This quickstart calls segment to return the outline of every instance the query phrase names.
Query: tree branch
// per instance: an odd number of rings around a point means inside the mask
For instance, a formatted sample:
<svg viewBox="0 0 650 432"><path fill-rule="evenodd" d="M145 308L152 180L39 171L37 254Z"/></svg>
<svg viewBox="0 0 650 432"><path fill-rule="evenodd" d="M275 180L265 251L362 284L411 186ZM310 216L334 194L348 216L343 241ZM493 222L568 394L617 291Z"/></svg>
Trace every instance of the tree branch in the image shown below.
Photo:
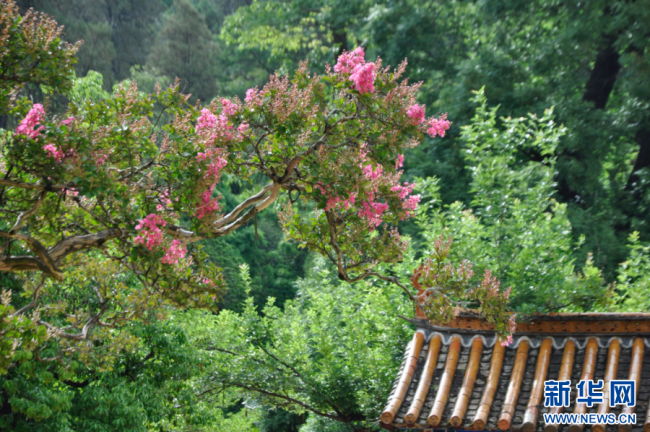
<svg viewBox="0 0 650 432"><path fill-rule="evenodd" d="M414 295L402 284L396 276L384 276L374 271L368 273L369 276L374 276L382 280L393 283L399 286L409 297L417 306L418 302Z"/></svg>
<svg viewBox="0 0 650 432"><path fill-rule="evenodd" d="M320 416L346 423L357 420L358 421L365 420L365 416L357 415L359 416L338 416L325 413L314 408L294 398L276 393L271 392L255 387L245 385L240 383L230 382L229 385L235 386L246 390L260 393L269 396L285 400L286 401L302 407Z"/></svg>
<svg viewBox="0 0 650 432"><path fill-rule="evenodd" d="M113 239L122 237L124 235L124 231L119 228L109 228L93 234L72 236L65 239L56 244L50 251L50 256L57 262L59 262L69 254L90 248L103 246L108 241Z"/></svg>
<svg viewBox="0 0 650 432"><path fill-rule="evenodd" d="M245 200L237 206L229 213L214 223L217 227L221 227L235 219L236 216L249 206L257 203L265 199L267 193L273 188L273 182L264 187L261 191Z"/></svg>
<svg viewBox="0 0 650 432"><path fill-rule="evenodd" d="M44 185L37 183L29 183L21 182L5 179L0 179L0 184L3 185L11 186L25 189L29 189L47 191L51 191L67 189L73 188L75 186L65 185Z"/></svg>
<svg viewBox="0 0 650 432"><path fill-rule="evenodd" d="M13 313L10 317L12 318L20 315L37 305L40 292L45 283L45 277L43 277L40 283L36 288L32 297L32 301L17 311Z"/></svg>
<svg viewBox="0 0 650 432"><path fill-rule="evenodd" d="M0 237L19 240L25 242L31 250L35 253L37 257L9 257L0 259L0 271L11 271L26 270L23 266L29 267L27 270L40 270L52 277L58 280L62 280L63 274L61 270L56 265L55 261L42 244L38 240L26 235L17 233L13 234L9 232L0 231ZM16 268L11 268L12 265Z"/></svg>
<svg viewBox="0 0 650 432"><path fill-rule="evenodd" d="M233 231L243 225L254 217L258 213L273 203L277 198L282 185L278 184L274 184L271 190L271 194L263 201L255 206L251 207L251 209L242 216L235 221L228 225L224 227L217 230L216 232L218 236L222 236L227 234Z"/></svg>

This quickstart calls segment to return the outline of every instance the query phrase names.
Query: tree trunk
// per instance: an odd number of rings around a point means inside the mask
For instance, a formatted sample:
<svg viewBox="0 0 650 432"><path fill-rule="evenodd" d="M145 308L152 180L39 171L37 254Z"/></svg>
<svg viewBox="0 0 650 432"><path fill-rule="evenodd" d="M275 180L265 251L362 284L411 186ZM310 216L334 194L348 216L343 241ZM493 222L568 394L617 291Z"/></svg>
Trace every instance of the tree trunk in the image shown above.
<svg viewBox="0 0 650 432"><path fill-rule="evenodd" d="M347 33L345 29L335 29L332 31L333 37L333 43L335 47L338 47L338 52L337 56L342 54L344 51L348 51L347 37Z"/></svg>
<svg viewBox="0 0 650 432"><path fill-rule="evenodd" d="M620 56L615 47L615 43L618 35L606 34L602 36L603 43L596 57L595 63L585 87L582 99L587 102L593 102L595 109L604 109L612 91L619 71L621 67L619 60ZM562 198L564 202L577 201L581 193L573 188L566 179L560 178L558 186L558 193ZM563 156L580 162L581 168L587 170L589 155L584 153L585 150L579 149L575 151L565 151ZM609 11L605 9L605 14L609 16Z"/></svg>
<svg viewBox="0 0 650 432"><path fill-rule="evenodd" d="M619 60L620 56L614 45L618 35L606 35L604 38L604 45L598 54L586 86L583 96L583 101L593 102L596 109L604 109L606 105L614 85L618 73L621 67Z"/></svg>

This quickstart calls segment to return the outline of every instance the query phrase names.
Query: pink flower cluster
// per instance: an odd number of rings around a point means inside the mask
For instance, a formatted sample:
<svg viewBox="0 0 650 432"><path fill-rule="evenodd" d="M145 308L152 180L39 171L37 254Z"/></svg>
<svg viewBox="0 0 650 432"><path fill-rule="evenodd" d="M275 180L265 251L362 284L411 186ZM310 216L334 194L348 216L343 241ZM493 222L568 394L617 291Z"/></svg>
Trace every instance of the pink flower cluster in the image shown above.
<svg viewBox="0 0 650 432"><path fill-rule="evenodd" d="M136 226L136 230L140 231L139 235L135 237L134 242L137 245L144 245L150 251L154 248L162 244L163 238L163 233L160 227L164 227L166 224L165 219L153 213L140 220L138 225Z"/></svg>
<svg viewBox="0 0 650 432"><path fill-rule="evenodd" d="M207 159L209 160L207 172L205 174L205 178L212 182L212 186L201 194L201 201L196 210L196 214L197 218L201 219L219 210L219 198L213 199L212 194L220 176L221 171L227 164L227 160L220 156L220 152L218 148L216 151L208 150L204 153L200 151L196 158L200 162L201 162Z"/></svg>
<svg viewBox="0 0 650 432"><path fill-rule="evenodd" d="M43 146L43 150L45 150L49 155L51 157L57 161L58 162L62 162L65 157L65 153L54 145L52 144L48 144Z"/></svg>
<svg viewBox="0 0 650 432"><path fill-rule="evenodd" d="M234 103L228 99L224 98L221 99L222 109L222 114L226 116L230 116L234 115L237 111L239 107Z"/></svg>
<svg viewBox="0 0 650 432"><path fill-rule="evenodd" d="M166 209L168 209L172 207L172 202L170 198L169 197L169 191L166 189L161 195L159 199L160 203L156 206L157 211L162 211Z"/></svg>
<svg viewBox="0 0 650 432"><path fill-rule="evenodd" d="M360 209L358 213L359 217L366 219L367 224L372 231L382 223L382 216L384 212L388 209L388 205L385 203L378 203L374 202L372 196L369 202L363 202L363 208Z"/></svg>
<svg viewBox="0 0 650 432"><path fill-rule="evenodd" d="M228 123L228 115L234 115L239 108L236 104L224 98L221 101L223 108L222 114L217 117L207 109L203 109L197 123L196 132L208 138L207 143L208 149L204 152L199 152L196 157L197 162L207 162L207 169L203 177L212 185L200 194L195 214L197 218L201 219L219 210L219 198L213 199L212 194L223 169L228 163L225 157L227 153L226 149L213 146L218 139L222 142L241 138L240 134L248 128L248 124L242 123L238 129L239 133L235 132L233 126Z"/></svg>
<svg viewBox="0 0 650 432"><path fill-rule="evenodd" d="M334 71L341 74L350 74L349 80L354 83L353 87L362 94L374 92L374 83L376 76L376 67L374 63L366 63L364 50L361 46L350 52L346 52L340 55L334 68Z"/></svg>
<svg viewBox="0 0 650 432"><path fill-rule="evenodd" d="M395 165L395 169L399 169L399 168L403 167L404 157L404 155L403 154L399 154L396 159Z"/></svg>
<svg viewBox="0 0 650 432"><path fill-rule="evenodd" d="M41 123L45 116L45 112L43 106L37 103L33 105L29 112L16 129L16 133L29 137L36 140L45 126L35 127ZM49 156L58 162L62 162L65 158L74 157L74 150L64 151L53 144L45 144L42 148ZM64 125L69 125L76 119L72 116L61 122Z"/></svg>
<svg viewBox="0 0 650 432"><path fill-rule="evenodd" d="M165 219L153 213L140 220L135 229L139 231L139 235L135 237L134 242L137 245L144 245L150 251L162 245L163 243L163 232L161 228L166 226ZM184 258L186 254L186 248L182 246L180 240L174 239L170 247L166 249L164 256L161 263L173 265L177 264L179 260Z"/></svg>
<svg viewBox="0 0 650 432"><path fill-rule="evenodd" d="M165 255L162 259L162 263L167 264L174 265L178 264L179 260L183 259L187 252L186 248L182 246L180 240L176 239L172 241L172 245L168 248Z"/></svg>
<svg viewBox="0 0 650 432"><path fill-rule="evenodd" d="M209 109L205 108L201 110L201 114L197 120L197 124L196 128L197 132L207 129L210 130L215 128L219 123L219 118L215 115L209 110Z"/></svg>
<svg viewBox="0 0 650 432"><path fill-rule="evenodd" d="M375 63L367 63L367 64L358 66L356 67L350 77L350 80L354 82L354 88L362 94L374 92L374 83L376 76L375 67Z"/></svg>
<svg viewBox="0 0 650 432"><path fill-rule="evenodd" d="M389 186L391 191L397 193L397 198L402 201L402 207L406 212L406 216L416 209L421 199L419 195L410 195L415 185L407 183L400 185L397 181L401 176L401 171L394 175L386 175L381 164L377 164L374 170L371 164L364 165L367 159L366 144L363 143L359 155L359 165L365 178L371 182L372 188L368 196L368 201L361 202L362 207L357 214L364 219L365 219L371 231L381 224L384 213L388 209L388 205L384 203L375 202L375 195L378 191L378 187L381 185ZM404 156L401 154L397 156L395 168L403 167Z"/></svg>
<svg viewBox="0 0 650 432"><path fill-rule="evenodd" d="M400 185L392 186L391 190L398 193L399 200L402 200L402 208L407 210L407 215L410 214L409 211L413 211L417 209L418 204L421 199L420 195L410 195L415 185L416 184L410 184L405 181L404 186Z"/></svg>
<svg viewBox="0 0 650 432"><path fill-rule="evenodd" d="M262 99L263 93L257 91L257 88L251 88L246 91L245 102L249 105L255 104L259 106L260 106L264 103Z"/></svg>
<svg viewBox="0 0 650 432"><path fill-rule="evenodd" d="M64 188L61 193L66 194L68 194L72 196L78 196L78 191L77 191L73 188L67 189L69 188Z"/></svg>
<svg viewBox="0 0 650 432"><path fill-rule="evenodd" d="M34 104L28 113L26 117L22 120L20 125L16 129L16 133L24 135L33 139L36 139L40 133L44 128L43 126L35 129L36 125L40 123L43 119L45 115L44 109L41 104Z"/></svg>
<svg viewBox="0 0 650 432"><path fill-rule="evenodd" d="M421 124L425 118L425 106L416 104L413 104L409 109L407 113L408 117L412 119L412 124L415 125Z"/></svg>
<svg viewBox="0 0 650 432"><path fill-rule="evenodd" d="M202 134L208 138L208 144L213 145L218 140L232 141L235 137L233 126L228 123L228 118L226 115L222 114L218 116L214 115L209 109L206 108L201 111L201 114L197 120L197 124L196 129L197 133Z"/></svg>
<svg viewBox="0 0 650 432"><path fill-rule="evenodd" d="M196 157L196 161L202 162L208 159L208 170L205 175L206 178L209 178L216 182L219 178L221 170L227 165L227 160L221 156L222 152L218 149L216 150L208 150L205 152L199 152Z"/></svg>
<svg viewBox="0 0 650 432"><path fill-rule="evenodd" d="M445 131L449 129L451 122L447 120L447 114L443 114L439 119L431 118L428 123L429 127L426 132L432 137L434 137L438 134L441 138L445 136Z"/></svg>
<svg viewBox="0 0 650 432"><path fill-rule="evenodd" d="M383 168L381 164L377 164L376 168L374 171L372 165L368 165L362 168L363 173L368 180L376 180L380 178L383 174L384 173Z"/></svg>
<svg viewBox="0 0 650 432"><path fill-rule="evenodd" d="M501 341L501 346L510 346L513 342L513 337L514 336L510 335L502 342Z"/></svg>
<svg viewBox="0 0 650 432"><path fill-rule="evenodd" d="M216 185L217 184L213 184L208 190L204 191L201 195L201 203L197 208L195 213L197 218L201 219L219 210L219 196L215 199L212 198L212 194Z"/></svg>
<svg viewBox="0 0 650 432"><path fill-rule="evenodd" d="M337 63L334 67L334 72L345 74L352 73L356 67L356 66L365 64L365 55L363 47L357 47L354 51L350 52L345 52L339 56Z"/></svg>
<svg viewBox="0 0 650 432"><path fill-rule="evenodd" d="M406 214L410 215L410 211L414 211L416 210L421 199L420 195L413 195L408 197L403 201L402 205L403 209L408 210Z"/></svg>
<svg viewBox="0 0 650 432"><path fill-rule="evenodd" d="M346 210L350 208L355 202L356 198L356 194L350 194L348 200L338 196L331 195L322 184L315 184L313 188L320 190L321 194L328 196L328 200L325 207L325 212L335 208L339 204Z"/></svg>
<svg viewBox="0 0 650 432"><path fill-rule="evenodd" d="M65 158L73 158L75 154L74 150L71 149L66 152L58 148L52 144L47 144L42 147L44 151L46 151L50 157L54 159L58 162L62 162Z"/></svg>
<svg viewBox="0 0 650 432"><path fill-rule="evenodd" d="M104 152L102 151L98 151L94 153L94 155L95 163L98 168L104 164L105 164L108 159L108 155Z"/></svg>

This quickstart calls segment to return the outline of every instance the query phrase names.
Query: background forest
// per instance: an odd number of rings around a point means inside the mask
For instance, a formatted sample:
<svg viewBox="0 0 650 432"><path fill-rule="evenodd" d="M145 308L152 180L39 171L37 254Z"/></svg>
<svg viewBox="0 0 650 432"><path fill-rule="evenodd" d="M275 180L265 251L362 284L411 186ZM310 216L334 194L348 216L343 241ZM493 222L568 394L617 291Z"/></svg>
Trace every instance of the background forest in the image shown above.
<svg viewBox="0 0 650 432"><path fill-rule="evenodd" d="M47 13L64 26L65 41L84 41L77 54L74 85L68 95L49 95L47 88L28 84L24 92L34 101L44 101L52 111L64 112L68 102L106 100L120 82L130 80L149 93L180 78L181 89L205 105L220 95L243 99L249 87L263 87L271 73L290 74L307 58L313 71L322 72L343 52L363 45L367 58L379 58L393 66L408 58L406 75L411 82L422 81L421 101L430 113L447 113L452 125L444 139L428 139L405 154L404 176L422 197L417 216L399 227L411 240L404 260L388 270L408 276L420 258L432 254L437 237L453 238L448 259L473 261L476 275L490 268L504 287L512 287L510 307L523 317L539 311L650 311L650 109L650 1L498 1L408 0L368 1L268 0L19 0L21 12L30 8ZM285 237L276 212L266 211L226 239L204 240L204 248L213 263L222 268L228 288L217 315L193 310L173 311L167 320L134 322L123 330L134 342L96 364L79 358L63 369L27 357L0 376L0 429L22 431L231 431L298 432L375 430L411 328L399 315L412 315L407 295L387 281L370 279L350 285L340 282L333 267ZM216 187L227 212L260 184L226 176ZM3 114L0 128L14 131L21 118ZM19 291L20 280L1 273L2 283Z"/></svg>

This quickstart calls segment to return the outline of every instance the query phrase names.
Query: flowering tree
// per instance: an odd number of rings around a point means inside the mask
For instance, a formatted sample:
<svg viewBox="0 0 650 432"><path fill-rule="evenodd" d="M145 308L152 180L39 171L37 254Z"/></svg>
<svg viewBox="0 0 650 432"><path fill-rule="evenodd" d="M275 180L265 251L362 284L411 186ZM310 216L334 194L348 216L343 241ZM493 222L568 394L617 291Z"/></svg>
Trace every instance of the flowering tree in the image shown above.
<svg viewBox="0 0 650 432"><path fill-rule="evenodd" d="M213 307L225 288L221 272L207 261L197 242L227 235L252 220L256 214L280 200L285 203L281 216L287 236L332 260L341 279L352 283L372 275L399 285L413 298L411 293L397 278L376 272L377 264L399 261L407 245L395 226L415 212L420 197L412 194L413 185L400 182L405 149L418 145L424 135L443 136L451 123L443 116L425 118L425 108L415 103L419 84L411 85L400 79L407 62L394 71L377 62L367 62L362 47L340 56L336 65L321 76L310 74L304 62L292 77L273 75L266 86L248 90L245 100L216 98L208 107L192 106L176 85L146 96L133 84L122 84L109 99L71 104L65 116L49 116L42 105L34 104L14 132L2 135L0 169L0 239L0 271L25 273L25 293L32 299L18 310L12 310L7 300L5 316L15 320L31 311L30 324L48 328L49 335L75 343L100 335L133 319L146 316L168 304L184 307ZM246 180L265 178L267 183L228 212L223 212L215 188L225 173ZM299 212L292 204L301 199L307 209ZM132 342L124 339L118 347Z"/></svg>
<svg viewBox="0 0 650 432"><path fill-rule="evenodd" d="M70 89L73 72L73 66L76 62L75 55L80 44L71 45L61 40L60 35L62 30L53 19L44 14L40 14L30 9L24 16L19 15L17 5L12 1L3 1L0 5L0 55L2 59L2 71L0 75L0 115L4 115L15 100L20 90L28 83L45 85L63 90Z"/></svg>

